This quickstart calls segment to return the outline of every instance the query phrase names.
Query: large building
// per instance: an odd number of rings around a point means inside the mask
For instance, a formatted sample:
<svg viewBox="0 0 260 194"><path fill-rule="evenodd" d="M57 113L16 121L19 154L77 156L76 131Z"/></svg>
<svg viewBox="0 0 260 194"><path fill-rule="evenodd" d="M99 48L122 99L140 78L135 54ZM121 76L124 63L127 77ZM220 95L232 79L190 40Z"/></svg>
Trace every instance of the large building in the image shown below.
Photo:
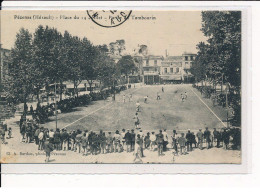
<svg viewBox="0 0 260 194"><path fill-rule="evenodd" d="M182 67L182 63L183 59L182 56L168 56L162 61L161 66L160 73L160 77L161 83L172 83L181 82L182 80L182 76L183 72Z"/></svg>
<svg viewBox="0 0 260 194"><path fill-rule="evenodd" d="M162 56L157 56L151 55L142 57L143 63L141 72L143 76L143 83L147 84L168 83L172 83L191 82L193 78L193 76L190 71L190 69L196 56L196 54L189 53L185 53L180 56L166 56L165 58Z"/></svg>
<svg viewBox="0 0 260 194"><path fill-rule="evenodd" d="M10 50L2 48L0 44L0 91L2 91L2 85L5 79L7 78L8 74L8 58L10 54Z"/></svg>
<svg viewBox="0 0 260 194"><path fill-rule="evenodd" d="M182 56L183 60L182 65L183 72L182 73L182 78L183 82L188 82L192 81L193 77L193 76L190 71L191 66L192 66L196 56L196 54L191 53L187 53L185 52Z"/></svg>
<svg viewBox="0 0 260 194"><path fill-rule="evenodd" d="M143 82L146 84L153 84L160 83L160 70L163 59L163 56L158 56L151 55L143 57Z"/></svg>

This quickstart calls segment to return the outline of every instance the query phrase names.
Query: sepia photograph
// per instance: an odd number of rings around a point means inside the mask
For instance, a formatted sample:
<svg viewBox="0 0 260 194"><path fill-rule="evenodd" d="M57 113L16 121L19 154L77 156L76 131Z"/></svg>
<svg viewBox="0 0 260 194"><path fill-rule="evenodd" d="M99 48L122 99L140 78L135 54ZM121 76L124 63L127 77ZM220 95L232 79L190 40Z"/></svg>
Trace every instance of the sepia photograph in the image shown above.
<svg viewBox="0 0 260 194"><path fill-rule="evenodd" d="M1 10L0 59L1 65L0 96L0 162L4 164L29 163L40 164L241 164L242 136L242 117L241 111L242 81L241 71L242 11L237 10L34 10Z"/></svg>

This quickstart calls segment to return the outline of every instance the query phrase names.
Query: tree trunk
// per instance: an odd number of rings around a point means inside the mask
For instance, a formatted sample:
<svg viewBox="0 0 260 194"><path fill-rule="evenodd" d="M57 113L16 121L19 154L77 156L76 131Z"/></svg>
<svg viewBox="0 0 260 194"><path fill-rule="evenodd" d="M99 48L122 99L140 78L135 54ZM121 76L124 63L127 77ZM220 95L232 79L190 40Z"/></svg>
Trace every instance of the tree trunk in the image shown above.
<svg viewBox="0 0 260 194"><path fill-rule="evenodd" d="M76 84L74 80L73 84L74 83L73 94L74 98L76 94Z"/></svg>
<svg viewBox="0 0 260 194"><path fill-rule="evenodd" d="M60 91L59 89L60 95L60 102L62 99L62 92L63 88L62 90L63 84L62 86L63 82L61 80L60 83Z"/></svg>
<svg viewBox="0 0 260 194"><path fill-rule="evenodd" d="M92 83L93 85L92 79L89 83L90 89L90 93L92 93Z"/></svg>

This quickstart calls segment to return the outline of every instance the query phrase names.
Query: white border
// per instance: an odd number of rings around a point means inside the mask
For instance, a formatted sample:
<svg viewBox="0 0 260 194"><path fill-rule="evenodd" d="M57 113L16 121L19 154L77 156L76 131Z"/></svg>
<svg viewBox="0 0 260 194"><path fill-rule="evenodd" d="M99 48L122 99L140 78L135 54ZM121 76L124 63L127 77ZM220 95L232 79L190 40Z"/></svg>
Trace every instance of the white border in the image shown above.
<svg viewBox="0 0 260 194"><path fill-rule="evenodd" d="M29 1L29 2L9 2L3 2L2 10L22 10L47 10L54 9L63 10L108 9L120 9L143 10L217 10L242 10L242 70L242 113L243 117L242 124L242 165L232 164L136 164L65 164L2 164L2 173L67 173L71 174L75 173L79 174L83 173L96 174L102 174L107 173L111 174L116 173L120 174L123 173L137 174L148 173L159 173L163 174L174 173L200 173L204 174L213 173L217 174L224 173L251 173L251 167L251 97L251 35L251 13L250 2L237 2L235 7L233 2L139 2L87 2L44 2L40 1L36 2Z"/></svg>

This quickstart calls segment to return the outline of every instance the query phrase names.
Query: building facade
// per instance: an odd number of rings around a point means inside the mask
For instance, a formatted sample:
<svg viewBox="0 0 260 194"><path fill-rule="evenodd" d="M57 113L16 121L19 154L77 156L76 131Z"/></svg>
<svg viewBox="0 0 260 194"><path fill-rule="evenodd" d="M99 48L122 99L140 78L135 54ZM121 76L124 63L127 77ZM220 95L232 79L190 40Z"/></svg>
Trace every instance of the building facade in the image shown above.
<svg viewBox="0 0 260 194"><path fill-rule="evenodd" d="M183 72L182 67L183 57L181 56L168 56L162 61L160 71L160 82L163 83L178 83L182 82L182 74Z"/></svg>
<svg viewBox="0 0 260 194"><path fill-rule="evenodd" d="M191 53L187 53L185 52L182 56L183 60L182 65L182 78L183 82L189 82L193 81L193 75L191 73L190 69L193 64L194 60L195 60L196 54Z"/></svg>
<svg viewBox="0 0 260 194"><path fill-rule="evenodd" d="M151 55L143 57L143 83L148 84L155 84L160 83L160 71L163 59L163 56L158 56Z"/></svg>

